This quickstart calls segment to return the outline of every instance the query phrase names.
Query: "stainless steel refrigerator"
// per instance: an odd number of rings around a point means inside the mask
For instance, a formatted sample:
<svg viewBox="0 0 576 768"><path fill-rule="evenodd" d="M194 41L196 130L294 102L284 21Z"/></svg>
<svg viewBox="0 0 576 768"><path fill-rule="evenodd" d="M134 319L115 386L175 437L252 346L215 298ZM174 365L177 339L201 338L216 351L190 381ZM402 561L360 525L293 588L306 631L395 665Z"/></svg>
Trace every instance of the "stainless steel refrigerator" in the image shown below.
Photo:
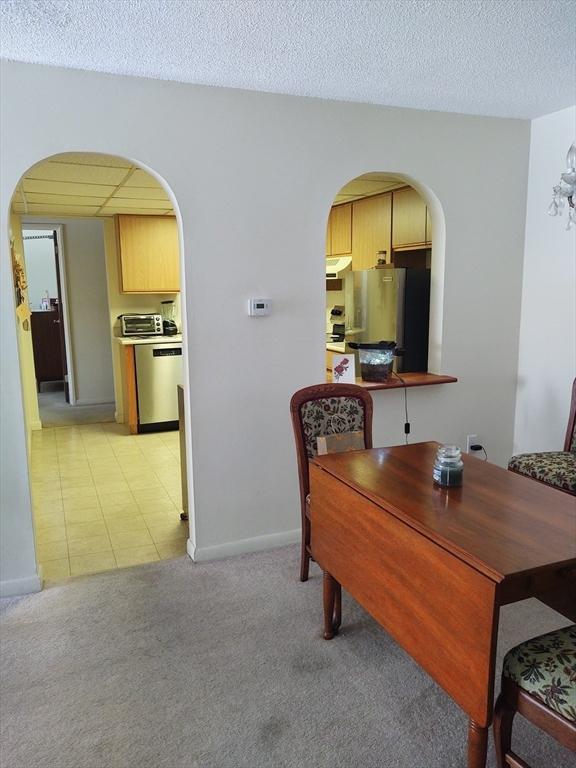
<svg viewBox="0 0 576 768"><path fill-rule="evenodd" d="M349 272L344 278L344 297L346 317L345 340L359 342L394 341L403 354L396 358L395 370L399 372L427 371L430 295L430 270L423 268L385 268Z"/></svg>

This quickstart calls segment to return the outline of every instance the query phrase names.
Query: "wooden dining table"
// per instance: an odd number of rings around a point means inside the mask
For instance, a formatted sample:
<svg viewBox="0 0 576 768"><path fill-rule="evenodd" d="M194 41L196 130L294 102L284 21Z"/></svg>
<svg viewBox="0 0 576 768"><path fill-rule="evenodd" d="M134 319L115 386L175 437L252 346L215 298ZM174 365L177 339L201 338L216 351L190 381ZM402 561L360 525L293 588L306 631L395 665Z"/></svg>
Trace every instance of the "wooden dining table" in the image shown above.
<svg viewBox="0 0 576 768"><path fill-rule="evenodd" d="M535 596L576 623L576 502L574 497L466 454L462 487L442 488L432 482L432 471L438 443L430 442L327 455L315 458L310 465L311 548L313 556L324 572L324 637L331 640L341 623L341 586L360 603L465 712L469 719L467 757L468 768L486 768L488 728L492 721L496 649L500 606Z"/></svg>

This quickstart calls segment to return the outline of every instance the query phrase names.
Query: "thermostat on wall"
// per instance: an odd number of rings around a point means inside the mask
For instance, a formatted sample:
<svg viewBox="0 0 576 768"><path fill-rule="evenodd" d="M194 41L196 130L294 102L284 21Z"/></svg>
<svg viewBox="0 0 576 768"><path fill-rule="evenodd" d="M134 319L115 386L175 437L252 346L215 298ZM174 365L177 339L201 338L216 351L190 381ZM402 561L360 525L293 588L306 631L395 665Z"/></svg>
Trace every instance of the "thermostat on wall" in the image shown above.
<svg viewBox="0 0 576 768"><path fill-rule="evenodd" d="M271 299L249 299L248 306L248 314L251 316L266 316L271 314Z"/></svg>

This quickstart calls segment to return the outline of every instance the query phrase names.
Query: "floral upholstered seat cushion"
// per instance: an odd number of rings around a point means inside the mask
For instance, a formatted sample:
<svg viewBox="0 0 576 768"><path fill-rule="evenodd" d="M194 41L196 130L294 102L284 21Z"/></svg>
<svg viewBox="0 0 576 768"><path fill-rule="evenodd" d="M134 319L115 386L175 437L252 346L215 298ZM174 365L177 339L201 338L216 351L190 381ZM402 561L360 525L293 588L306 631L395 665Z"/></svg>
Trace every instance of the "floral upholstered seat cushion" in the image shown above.
<svg viewBox="0 0 576 768"><path fill-rule="evenodd" d="M526 454L520 454L512 457L509 462L508 469L533 478L565 491L576 494L576 453L565 451L567 452L545 452Z"/></svg>
<svg viewBox="0 0 576 768"><path fill-rule="evenodd" d="M309 458L314 458L317 454L317 440L319 436L364 430L364 413L362 401L353 397L333 397L307 401L302 405L301 414L306 451Z"/></svg>
<svg viewBox="0 0 576 768"><path fill-rule="evenodd" d="M517 646L508 652L504 660L503 669L503 676L511 679L521 688L544 703L548 707L569 720L576 722L576 625L572 625L529 640Z"/></svg>

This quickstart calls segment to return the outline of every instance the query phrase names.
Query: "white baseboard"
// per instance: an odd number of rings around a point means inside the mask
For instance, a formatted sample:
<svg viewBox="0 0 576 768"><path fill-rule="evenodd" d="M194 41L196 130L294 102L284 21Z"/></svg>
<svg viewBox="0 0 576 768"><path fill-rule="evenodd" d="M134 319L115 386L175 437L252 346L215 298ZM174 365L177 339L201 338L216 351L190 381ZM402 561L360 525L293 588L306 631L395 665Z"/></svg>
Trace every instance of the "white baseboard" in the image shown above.
<svg viewBox="0 0 576 768"><path fill-rule="evenodd" d="M29 423L29 427L30 431L41 431L43 427L42 423L39 419L38 421L33 421Z"/></svg>
<svg viewBox="0 0 576 768"><path fill-rule="evenodd" d="M193 562L204 562L252 552L275 548L299 542L301 537L301 530L297 529L279 533L269 534L257 537L238 540L222 544L205 547L195 547L189 538L187 544L187 551Z"/></svg>
<svg viewBox="0 0 576 768"><path fill-rule="evenodd" d="M0 581L0 597L9 597L23 595L41 591L42 587L42 579L37 575L24 578Z"/></svg>

